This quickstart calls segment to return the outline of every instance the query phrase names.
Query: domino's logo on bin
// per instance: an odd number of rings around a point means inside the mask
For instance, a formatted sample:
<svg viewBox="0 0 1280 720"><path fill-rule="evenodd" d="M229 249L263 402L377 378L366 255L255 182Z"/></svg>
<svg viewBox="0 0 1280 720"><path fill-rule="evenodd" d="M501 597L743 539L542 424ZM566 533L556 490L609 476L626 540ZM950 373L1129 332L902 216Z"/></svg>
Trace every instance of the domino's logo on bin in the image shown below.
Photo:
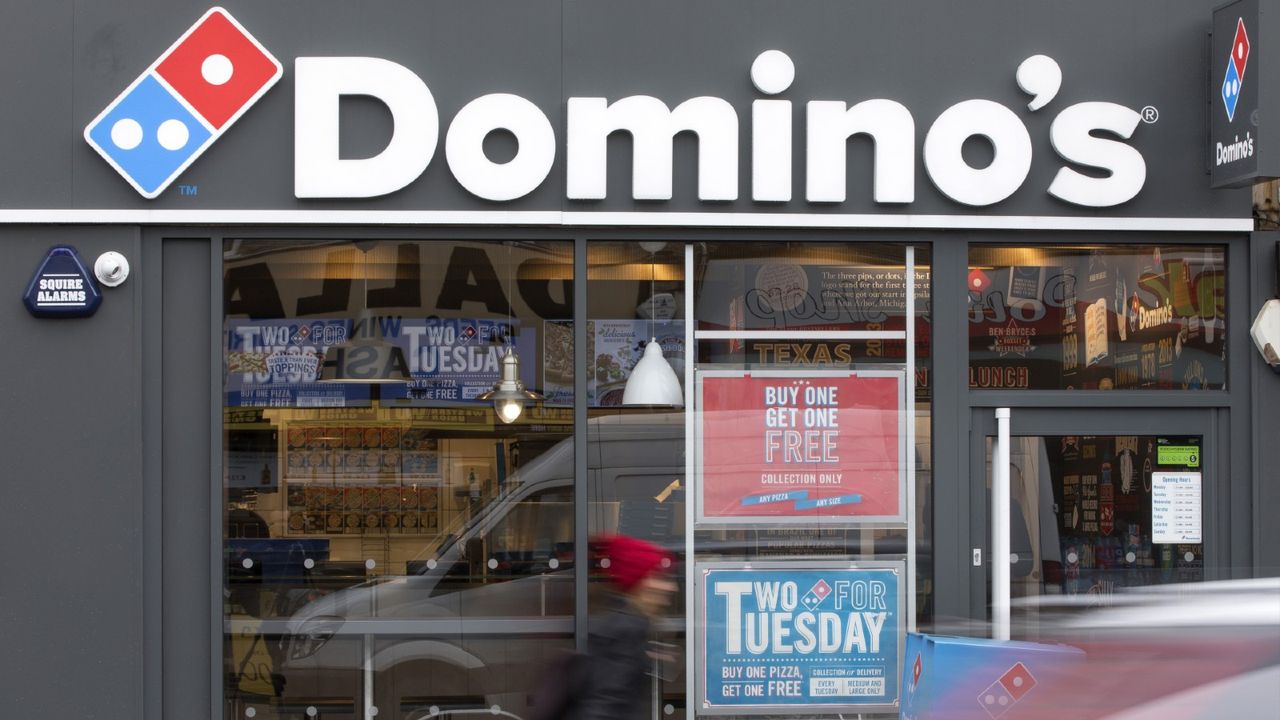
<svg viewBox="0 0 1280 720"><path fill-rule="evenodd" d="M1037 683L1027 667L1021 662L1017 662L994 682L978 695L978 703L993 720L1002 716L1016 703L1024 697Z"/></svg>
<svg viewBox="0 0 1280 720"><path fill-rule="evenodd" d="M281 64L241 25L224 8L212 7L84 129L84 139L144 197L154 199L284 75Z"/></svg>
<svg viewBox="0 0 1280 720"><path fill-rule="evenodd" d="M1239 98L1250 52L1250 42L1242 16L1238 21L1227 64L1226 73L1221 92L1229 122L1233 122L1235 112Z"/></svg>

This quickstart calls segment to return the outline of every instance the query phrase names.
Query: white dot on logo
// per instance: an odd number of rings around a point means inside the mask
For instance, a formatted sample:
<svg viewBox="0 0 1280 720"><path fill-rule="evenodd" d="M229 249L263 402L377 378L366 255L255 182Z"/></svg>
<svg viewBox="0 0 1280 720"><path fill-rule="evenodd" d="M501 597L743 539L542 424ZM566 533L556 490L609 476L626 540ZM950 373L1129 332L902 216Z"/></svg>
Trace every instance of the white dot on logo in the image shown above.
<svg viewBox="0 0 1280 720"><path fill-rule="evenodd" d="M112 142L119 148L123 150L132 150L142 143L143 135L143 130L141 126L136 120L129 118L124 118L117 121L111 128L110 135Z"/></svg>
<svg viewBox="0 0 1280 720"><path fill-rule="evenodd" d="M1013 680L1013 685L1016 687L1020 687L1024 684L1024 679L1020 677L1015 677Z"/></svg>
<svg viewBox="0 0 1280 720"><path fill-rule="evenodd" d="M1001 696L998 700L999 705L1004 706L1008 704L1008 697L1004 696Z"/></svg>
<svg viewBox="0 0 1280 720"><path fill-rule="evenodd" d="M980 279L974 279L974 284L976 288L981 288L983 285L983 281Z"/></svg>
<svg viewBox="0 0 1280 720"><path fill-rule="evenodd" d="M170 119L161 123L157 131L157 140L163 148L172 151L180 150L187 145L190 137L189 131L185 123L176 119Z"/></svg>
<svg viewBox="0 0 1280 720"><path fill-rule="evenodd" d="M995 700L994 695L989 694L984 697L984 703L988 705L994 704Z"/></svg>
<svg viewBox="0 0 1280 720"><path fill-rule="evenodd" d="M1243 60L1244 56L1244 45L1240 43L1237 47L1237 57Z"/></svg>
<svg viewBox="0 0 1280 720"><path fill-rule="evenodd" d="M760 54L752 64L751 73L753 84L763 93L773 95L785 91L793 82L795 75L795 67L793 61L786 53L776 50L769 50Z"/></svg>
<svg viewBox="0 0 1280 720"><path fill-rule="evenodd" d="M219 54L212 54L205 59L201 66L201 74L205 81L212 85L223 85L231 79L234 69L232 62L226 56Z"/></svg>

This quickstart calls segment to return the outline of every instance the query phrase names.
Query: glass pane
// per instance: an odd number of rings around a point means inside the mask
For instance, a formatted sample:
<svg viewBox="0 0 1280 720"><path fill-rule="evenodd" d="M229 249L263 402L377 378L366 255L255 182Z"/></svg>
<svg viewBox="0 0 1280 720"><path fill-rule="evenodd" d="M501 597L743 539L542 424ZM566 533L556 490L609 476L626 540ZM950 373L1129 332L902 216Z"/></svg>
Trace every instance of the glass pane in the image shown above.
<svg viewBox="0 0 1280 720"><path fill-rule="evenodd" d="M1226 388L1225 247L1216 246L1162 245L1063 246L1011 247L990 245L970 247L968 297L970 328L970 387L977 389L1157 389L1218 390Z"/></svg>
<svg viewBox="0 0 1280 720"><path fill-rule="evenodd" d="M326 717L366 717L364 705L374 703L389 717L427 716L430 706L525 712L524 696L552 651L566 646L573 629L573 385L560 380L572 363L572 336L556 332L571 315L572 245L564 242L265 241L232 240L225 243L225 379L224 419L227 717L255 707L255 715L301 717L313 706ZM546 399L518 395L523 410L510 424L499 418L494 401L479 397L503 380L503 374Z"/></svg>
<svg viewBox="0 0 1280 720"><path fill-rule="evenodd" d="M822 526L751 528L729 525L696 531L686 526L685 425L692 389L683 386L685 363L696 361L699 369L829 370L872 368L905 360L905 341L706 340L685 348L684 243L594 242L588 245L589 424L587 428L589 528L593 538L617 534L634 536L667 548L676 556L668 574L677 589L653 618L649 642L676 661L655 663L642 703L647 716L686 718L684 537L692 531L698 561L808 560L901 559L907 554L906 527L851 528ZM755 243L699 243L694 246L694 303L698 330L872 330L905 328L904 247L887 245ZM919 617L931 620L930 512L929 277L928 249L917 253L917 483L916 522L920 563L917 601ZM650 339L656 340L680 387L680 402L622 406L621 400ZM592 545L589 629L601 628L618 602L607 545Z"/></svg>
<svg viewBox="0 0 1280 720"><path fill-rule="evenodd" d="M1088 598L1102 604L1120 588L1204 580L1202 524L1204 458L1202 437L1134 436L1053 436L1012 438L1010 490L1011 594L1014 599L1054 596ZM1038 627L1035 606L1015 604L1014 630L1034 635ZM987 439L988 508L992 438Z"/></svg>

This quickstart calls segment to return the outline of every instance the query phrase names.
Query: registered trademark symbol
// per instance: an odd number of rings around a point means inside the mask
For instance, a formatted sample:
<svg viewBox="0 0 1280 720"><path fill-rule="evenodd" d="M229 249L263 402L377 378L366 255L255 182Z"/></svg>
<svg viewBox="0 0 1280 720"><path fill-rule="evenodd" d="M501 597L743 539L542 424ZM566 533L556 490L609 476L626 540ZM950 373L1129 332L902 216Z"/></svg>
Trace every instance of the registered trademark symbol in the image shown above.
<svg viewBox="0 0 1280 720"><path fill-rule="evenodd" d="M1141 112L1142 121L1148 124L1157 122L1159 118L1159 110L1153 106L1145 106Z"/></svg>

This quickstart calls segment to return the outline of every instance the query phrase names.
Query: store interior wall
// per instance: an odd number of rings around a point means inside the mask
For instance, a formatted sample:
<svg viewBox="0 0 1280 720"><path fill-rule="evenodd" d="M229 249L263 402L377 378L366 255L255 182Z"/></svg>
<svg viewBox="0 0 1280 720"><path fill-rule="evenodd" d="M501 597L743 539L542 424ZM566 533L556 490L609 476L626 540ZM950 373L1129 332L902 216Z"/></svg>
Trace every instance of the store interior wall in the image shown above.
<svg viewBox="0 0 1280 720"><path fill-rule="evenodd" d="M141 242L136 227L61 228L6 227L0 231L6 262L0 264L0 325L6 341L0 357L0 445L4 450L1 544L10 549L0 559L0 717L143 718L144 589L150 569L144 565L141 393L139 282L106 290L97 314L84 319L38 319L29 315L20 298L52 244L73 244L89 268L100 253L113 249L135 259Z"/></svg>

